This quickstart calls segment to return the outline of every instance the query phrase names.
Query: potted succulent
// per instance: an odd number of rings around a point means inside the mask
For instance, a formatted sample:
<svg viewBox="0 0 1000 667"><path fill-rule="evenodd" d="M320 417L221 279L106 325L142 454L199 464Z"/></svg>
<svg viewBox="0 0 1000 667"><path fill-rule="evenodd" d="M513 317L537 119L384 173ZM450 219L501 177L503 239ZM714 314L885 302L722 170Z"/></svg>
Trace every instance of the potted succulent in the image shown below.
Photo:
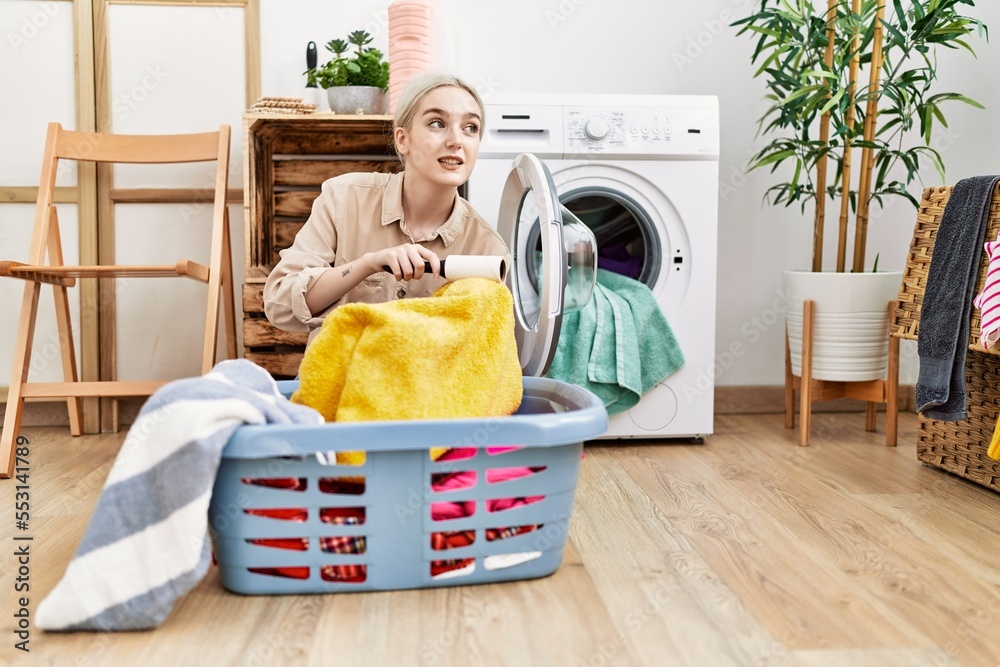
<svg viewBox="0 0 1000 667"><path fill-rule="evenodd" d="M814 239L811 271L786 271L782 277L789 302L788 328L794 373L801 373L802 301L816 301L813 378L837 381L873 380L884 376L886 353L886 310L900 288L901 273L868 272L865 258L869 206L873 200L881 205L886 197L899 196L919 205L908 189L924 163L932 163L944 182L943 157L929 145L934 121L947 125L941 107L952 100L983 108L962 94L937 91L937 47L974 51L965 38L986 26L959 12L959 5L975 6L974 0L788 0L756 0L753 14L732 24L757 39L751 62L758 67L754 76L766 81L770 105L759 122L759 132L773 140L750 159L749 169L768 168L780 181L769 188L764 198L786 205L814 206ZM838 204L836 272L822 272L827 199ZM850 213L854 214L853 262L849 273L846 264ZM834 360L846 362L838 368L830 368ZM868 82L858 79L863 67Z"/></svg>
<svg viewBox="0 0 1000 667"><path fill-rule="evenodd" d="M334 55L329 61L319 67L311 68L305 72L309 85L318 85L327 90L331 111L341 114L382 114L387 112L387 92L389 77L389 66L377 48L365 48L372 40L371 34L363 30L356 30L348 35L347 41L336 39L327 43L326 48ZM352 45L355 49L353 54L348 53Z"/></svg>

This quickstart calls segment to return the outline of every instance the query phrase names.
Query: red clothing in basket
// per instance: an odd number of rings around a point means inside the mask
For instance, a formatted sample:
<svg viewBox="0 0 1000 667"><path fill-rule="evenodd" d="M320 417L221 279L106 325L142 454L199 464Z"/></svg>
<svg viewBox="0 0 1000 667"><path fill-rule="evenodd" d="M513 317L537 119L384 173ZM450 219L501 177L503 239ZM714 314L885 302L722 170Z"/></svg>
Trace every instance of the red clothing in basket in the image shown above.
<svg viewBox="0 0 1000 667"><path fill-rule="evenodd" d="M476 471L457 471L432 474L431 488L434 493L451 493L474 487L478 478ZM365 536L330 536L319 538L320 550L327 553L360 555L366 553L367 545ZM475 500L455 500L431 503L431 518L435 521L447 521L475 515ZM366 564L323 565L319 570L323 580L340 583L360 583L365 581L367 570ZM363 525L366 510L362 507L333 507L320 509L320 520L331 525ZM435 532L431 534L431 549L442 551L472 545L475 540L475 530ZM364 492L364 479L356 477L331 477L319 479L320 490L325 493L341 495L358 495ZM497 484L542 472L546 467L510 467L486 469L486 484ZM306 522L308 515L308 508L275 508L271 509L246 509L246 513L285 521ZM307 487L307 478L247 478L243 483L292 491L304 491ZM493 513L528 505L543 500L543 495L486 499L486 512ZM252 544L278 549L305 551L309 548L309 538L249 539ZM299 579L309 579L309 566L288 567L257 567L248 569L255 573ZM475 558L432 560L430 567L431 576L438 576L474 565ZM542 526L536 525L488 528L485 532L486 541L491 542L534 531ZM454 448L444 453L436 461L460 461L475 455L476 448ZM492 455L518 449L514 447L496 447L486 450Z"/></svg>

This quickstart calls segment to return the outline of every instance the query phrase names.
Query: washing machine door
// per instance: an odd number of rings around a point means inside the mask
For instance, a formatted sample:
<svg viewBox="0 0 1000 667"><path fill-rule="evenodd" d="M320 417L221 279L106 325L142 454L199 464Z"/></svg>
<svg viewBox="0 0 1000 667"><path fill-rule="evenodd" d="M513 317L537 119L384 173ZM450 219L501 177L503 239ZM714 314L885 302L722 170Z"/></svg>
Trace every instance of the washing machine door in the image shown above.
<svg viewBox="0 0 1000 667"><path fill-rule="evenodd" d="M514 298L515 331L523 374L527 376L540 376L546 372L554 356L558 342L564 306L564 292L567 280L567 264L564 246L562 213L557 191L550 173L538 158L530 154L522 154L515 158L502 193L497 228L511 252L512 265L507 273L506 283Z"/></svg>

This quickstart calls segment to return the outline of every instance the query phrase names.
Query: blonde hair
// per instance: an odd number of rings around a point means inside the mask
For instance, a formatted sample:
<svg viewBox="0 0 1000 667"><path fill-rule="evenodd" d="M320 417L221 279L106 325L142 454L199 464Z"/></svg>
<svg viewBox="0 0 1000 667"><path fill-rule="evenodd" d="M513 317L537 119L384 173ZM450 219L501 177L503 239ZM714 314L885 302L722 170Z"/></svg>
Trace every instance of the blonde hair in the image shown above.
<svg viewBox="0 0 1000 667"><path fill-rule="evenodd" d="M409 80L398 102L394 118L392 132L392 144L395 149L395 137L397 128L409 129L422 99L431 91L441 87L457 87L466 91L471 95L479 108L481 120L479 128L479 136L482 137L485 127L485 111L483 103L480 97L473 87L457 76L435 72L426 72L414 76ZM405 156L398 154L399 159L405 166Z"/></svg>

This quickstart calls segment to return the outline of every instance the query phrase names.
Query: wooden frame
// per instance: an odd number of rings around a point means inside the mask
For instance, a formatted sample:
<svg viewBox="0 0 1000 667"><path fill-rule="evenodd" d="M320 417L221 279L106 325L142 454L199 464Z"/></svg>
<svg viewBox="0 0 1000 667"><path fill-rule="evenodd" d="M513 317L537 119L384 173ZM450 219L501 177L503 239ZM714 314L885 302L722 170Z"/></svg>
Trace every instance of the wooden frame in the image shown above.
<svg viewBox="0 0 1000 667"><path fill-rule="evenodd" d="M886 379L866 381L835 381L814 379L812 375L813 329L815 301L805 300L803 306L802 350L800 376L795 376L792 369L790 345L786 325L785 346L785 427L791 429L795 427L794 393L797 389L800 394L800 423L799 446L809 446L810 440L812 403L842 398L851 398L866 401L866 430L873 433L876 429L876 407L878 403L885 403L887 417L886 446L894 447L897 443L898 407L899 337L890 336L888 342L888 363ZM888 303L887 316L891 322L895 311L896 301Z"/></svg>
<svg viewBox="0 0 1000 667"><path fill-rule="evenodd" d="M246 108L259 98L261 85L260 62L260 0L189 0L185 1L159 0L93 0L95 8L95 36L97 96L97 127L109 132L112 124L111 96L109 71L110 61L107 12L110 5L139 5L184 7L203 6L242 7L244 11L245 34ZM101 263L114 263L114 203L131 194L129 189L114 189L111 165L99 165L98 170L98 196L100 208L98 236L100 240L98 255ZM100 343L100 380L105 381L115 380L117 365L117 344L116 331L117 313L115 296L112 291L106 290L98 294L94 303L99 313ZM118 427L118 401L113 398L102 399L100 414L102 432L116 431ZM168 194L162 203L174 203L180 200ZM147 197L146 202L161 203Z"/></svg>
<svg viewBox="0 0 1000 667"><path fill-rule="evenodd" d="M260 6L260 0L91 0L97 5L103 5L101 15L106 17L106 6L114 5L185 7L208 6L238 8L244 8L245 41L246 108L250 108L261 95ZM103 57L107 59L107 21L96 22L95 36L100 35L103 39L95 39L95 41L103 41L105 45ZM110 100L110 90L106 98Z"/></svg>
<svg viewBox="0 0 1000 667"><path fill-rule="evenodd" d="M246 90L245 99L247 109L261 96L260 0L58 0L73 3L76 74L75 88L78 130L112 132L108 12L109 5L153 5L183 7L199 6L241 8L244 12ZM81 163L77 187L56 188L55 203L77 203L79 210L80 264L114 263L114 203L183 203L196 201L199 196L194 189L153 190L147 189L114 189L110 166ZM115 323L117 318L113 291L107 290L102 294L96 281L85 281L80 288L80 310L97 313L97 317L85 317L81 323L81 376L84 381L110 380L115 377L116 357ZM117 400L105 399L99 407L96 399L85 399L83 403L83 430L88 433L117 430ZM0 203L36 203L38 195L38 187L0 187ZM238 204L242 199L242 191L230 189L226 200Z"/></svg>

